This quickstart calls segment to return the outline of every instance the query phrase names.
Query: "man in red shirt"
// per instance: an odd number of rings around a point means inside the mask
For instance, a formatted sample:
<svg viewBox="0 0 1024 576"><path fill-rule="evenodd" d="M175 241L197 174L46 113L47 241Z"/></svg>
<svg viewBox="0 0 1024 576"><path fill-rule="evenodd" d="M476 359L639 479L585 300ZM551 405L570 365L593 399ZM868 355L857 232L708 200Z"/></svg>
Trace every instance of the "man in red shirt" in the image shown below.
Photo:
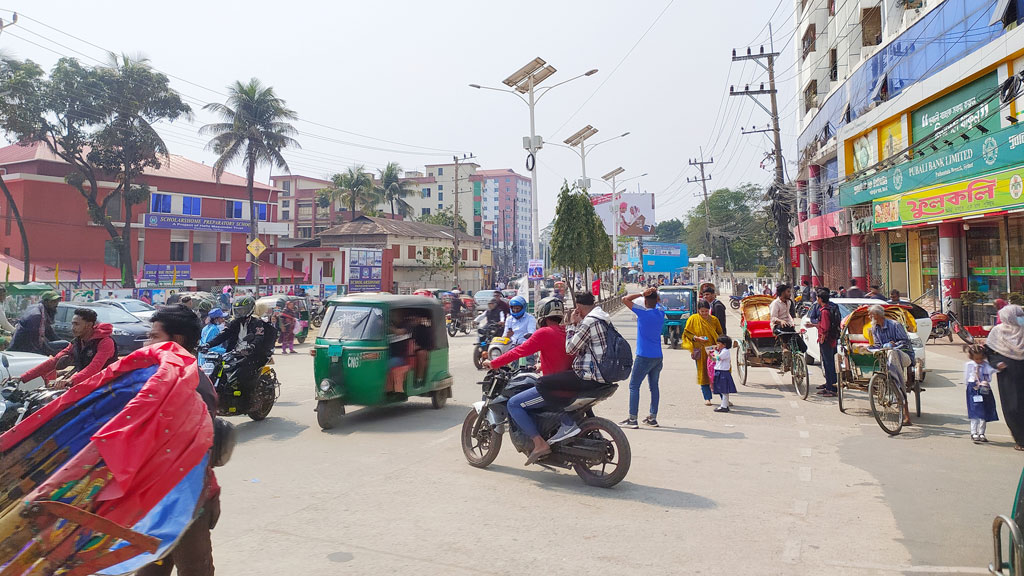
<svg viewBox="0 0 1024 576"><path fill-rule="evenodd" d="M68 346L54 356L26 372L17 379L23 382L28 382L38 377L48 378L57 368L72 364L76 370L70 378L57 380L46 384L52 388L69 388L86 380L117 360L117 348L111 336L113 329L112 325L105 323L97 323L97 312L88 308L79 308L74 311L71 328L74 339Z"/></svg>
<svg viewBox="0 0 1024 576"><path fill-rule="evenodd" d="M541 373L546 374L553 374L570 370L573 356L565 352L566 330L561 324L564 313L564 304L554 296L542 300L538 306L537 330L525 341L497 358L483 362L486 369L498 368L533 354L540 353Z"/></svg>
<svg viewBox="0 0 1024 576"><path fill-rule="evenodd" d="M838 336L840 331L841 315L837 305L830 303L830 291L825 288L819 288L817 292L817 301L820 312L819 322L810 324L817 327L818 333L817 340L819 344L820 356L825 376L825 383L821 390L818 394L824 397L835 397L837 392L837 379L836 365L834 359L837 353Z"/></svg>

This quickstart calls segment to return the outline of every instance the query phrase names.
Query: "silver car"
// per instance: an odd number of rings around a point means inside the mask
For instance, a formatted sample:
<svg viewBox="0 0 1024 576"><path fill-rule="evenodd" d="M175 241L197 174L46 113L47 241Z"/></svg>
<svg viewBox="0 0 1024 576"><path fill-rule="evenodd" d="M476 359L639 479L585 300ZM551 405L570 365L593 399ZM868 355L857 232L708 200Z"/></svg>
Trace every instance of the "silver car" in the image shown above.
<svg viewBox="0 0 1024 576"><path fill-rule="evenodd" d="M927 312L919 306L905 301L900 304L910 307L916 323L916 332L908 334L916 358L915 377L918 381L923 381L926 373L926 362L925 345L931 332L932 322ZM797 320L798 326L805 330L803 337L808 350L808 364L820 364L820 350L817 342L818 336L818 329L809 325L808 318L805 316ZM888 302L882 300L866 298L832 298L830 301L839 307L842 317L845 318L860 306L876 304L884 304Z"/></svg>
<svg viewBox="0 0 1024 576"><path fill-rule="evenodd" d="M99 300L96 302L112 305L122 309L142 321L148 322L152 316L156 311L155 307L140 300L127 298L125 299L107 299Z"/></svg>

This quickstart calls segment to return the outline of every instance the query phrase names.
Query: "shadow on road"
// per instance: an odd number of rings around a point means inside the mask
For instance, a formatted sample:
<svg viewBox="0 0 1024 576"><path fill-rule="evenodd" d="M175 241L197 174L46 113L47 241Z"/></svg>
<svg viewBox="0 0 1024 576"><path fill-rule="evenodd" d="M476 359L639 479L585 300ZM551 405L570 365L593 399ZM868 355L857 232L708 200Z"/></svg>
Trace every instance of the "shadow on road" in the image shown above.
<svg viewBox="0 0 1024 576"><path fill-rule="evenodd" d="M720 432L712 430L685 428L675 427L663 425L656 429L650 429L655 432L664 431L680 434L700 436L709 439L743 439L747 436L742 432Z"/></svg>
<svg viewBox="0 0 1024 576"><path fill-rule="evenodd" d="M281 417L270 416L262 421L247 421L235 425L239 443L260 438L266 438L273 441L284 441L292 439L308 428L310 425L303 424Z"/></svg>
<svg viewBox="0 0 1024 576"><path fill-rule="evenodd" d="M439 410L432 409L429 399L414 399L407 402L385 406L356 408L354 412L349 412L339 420L334 428L324 432L329 434L343 436L358 432L389 433L401 433L431 431L436 432L446 430L462 423L470 407L466 405L450 404Z"/></svg>
<svg viewBox="0 0 1024 576"><path fill-rule="evenodd" d="M641 485L625 481L610 489L592 487L585 484L573 472L558 473L537 469L524 469L492 464L487 470L496 473L518 476L535 482L539 488L568 494L588 496L601 499L626 500L649 504L661 508L692 509L711 509L717 506L715 501L699 495L672 489Z"/></svg>
<svg viewBox="0 0 1024 576"><path fill-rule="evenodd" d="M776 399L783 398L784 394L777 394L752 391L748 388L744 387L738 387L737 397L744 397L765 398ZM785 391L787 387L766 386L763 388L776 389L780 391Z"/></svg>
<svg viewBox="0 0 1024 576"><path fill-rule="evenodd" d="M740 416L745 416L761 418L778 418L778 412L775 408L734 405L730 410L730 414L734 414Z"/></svg>

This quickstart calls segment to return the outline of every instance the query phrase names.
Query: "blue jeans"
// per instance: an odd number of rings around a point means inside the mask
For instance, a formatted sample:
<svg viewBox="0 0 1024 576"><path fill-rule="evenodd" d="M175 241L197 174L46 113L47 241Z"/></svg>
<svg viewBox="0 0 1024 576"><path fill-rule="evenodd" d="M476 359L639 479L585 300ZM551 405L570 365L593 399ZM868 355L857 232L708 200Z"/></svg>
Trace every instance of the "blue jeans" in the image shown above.
<svg viewBox="0 0 1024 576"><path fill-rule="evenodd" d="M542 397L537 388L533 387L515 395L507 403L509 415L523 433L532 438L540 435L535 423L528 411L539 410L550 407ZM561 415L562 425L571 426L575 423L564 411Z"/></svg>
<svg viewBox="0 0 1024 576"><path fill-rule="evenodd" d="M710 385L701 385L700 387L704 400L710 401L713 397Z"/></svg>
<svg viewBox="0 0 1024 576"><path fill-rule="evenodd" d="M836 369L835 357L837 353L837 347L834 345L829 345L825 343L819 343L820 356L825 376L825 389L834 393L837 389L837 381L838 381Z"/></svg>
<svg viewBox="0 0 1024 576"><path fill-rule="evenodd" d="M633 365L629 386L630 393L629 404L629 416L634 419L638 416L640 393L640 388L645 377L648 379L651 395L650 414L657 416L660 396L659 387L659 379L663 364L663 358L652 358L637 356Z"/></svg>

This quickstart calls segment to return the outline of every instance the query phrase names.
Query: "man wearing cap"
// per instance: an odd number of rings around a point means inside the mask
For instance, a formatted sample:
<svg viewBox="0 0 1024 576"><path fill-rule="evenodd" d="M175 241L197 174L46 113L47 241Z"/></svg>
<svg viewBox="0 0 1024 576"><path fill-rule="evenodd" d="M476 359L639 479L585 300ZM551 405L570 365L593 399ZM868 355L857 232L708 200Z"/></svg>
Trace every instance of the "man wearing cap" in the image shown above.
<svg viewBox="0 0 1024 576"><path fill-rule="evenodd" d="M711 314L718 319L721 326L723 335L727 334L726 323L726 309L725 304L720 301L717 297L717 290L713 283L705 283L702 289L702 296L711 306Z"/></svg>
<svg viewBox="0 0 1024 576"><path fill-rule="evenodd" d="M54 291L46 291L41 296L41 302L34 306L29 307L19 320L19 325L15 331L9 350L13 351L28 352L49 356L56 352L49 347L49 342L58 339L53 329L54 316L61 297Z"/></svg>

